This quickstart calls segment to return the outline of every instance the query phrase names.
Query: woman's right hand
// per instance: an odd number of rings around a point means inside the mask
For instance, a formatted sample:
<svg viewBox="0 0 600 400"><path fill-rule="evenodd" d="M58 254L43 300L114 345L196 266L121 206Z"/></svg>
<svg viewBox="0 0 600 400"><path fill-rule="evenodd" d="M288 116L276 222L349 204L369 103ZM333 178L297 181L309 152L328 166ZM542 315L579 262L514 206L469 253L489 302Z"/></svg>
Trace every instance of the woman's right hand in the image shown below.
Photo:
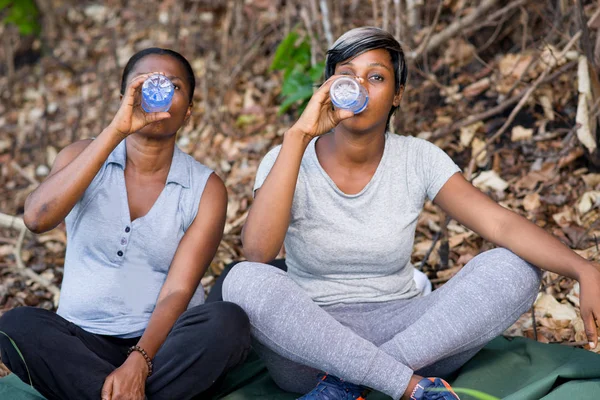
<svg viewBox="0 0 600 400"><path fill-rule="evenodd" d="M343 120L350 118L355 115L352 111L343 109L334 109L329 94L330 85L341 75L333 75L315 92L299 119L292 128L299 131L312 138L328 132L336 126Z"/></svg>
<svg viewBox="0 0 600 400"><path fill-rule="evenodd" d="M146 113L141 106L141 88L145 80L150 76L159 73L154 72L136 76L128 84L124 94L121 100L120 108L111 122L110 126L125 138L131 134L138 131L147 125L151 123L166 119L170 117L170 113L164 112Z"/></svg>

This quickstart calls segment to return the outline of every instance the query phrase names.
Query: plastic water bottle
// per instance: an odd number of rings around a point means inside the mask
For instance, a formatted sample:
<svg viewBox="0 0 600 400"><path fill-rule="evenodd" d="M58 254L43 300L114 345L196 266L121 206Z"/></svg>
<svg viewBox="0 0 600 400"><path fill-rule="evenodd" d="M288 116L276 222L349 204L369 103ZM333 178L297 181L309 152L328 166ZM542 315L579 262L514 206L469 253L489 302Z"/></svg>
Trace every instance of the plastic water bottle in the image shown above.
<svg viewBox="0 0 600 400"><path fill-rule="evenodd" d="M142 98L141 105L144 111L149 113L152 112L163 112L168 111L172 103L174 91L174 85L166 76L159 74L154 74L147 78L142 85Z"/></svg>
<svg viewBox="0 0 600 400"><path fill-rule="evenodd" d="M350 110L357 114L363 111L367 106L369 98L367 90L354 78L348 77L340 77L334 81L330 88L330 97L334 106L338 108Z"/></svg>

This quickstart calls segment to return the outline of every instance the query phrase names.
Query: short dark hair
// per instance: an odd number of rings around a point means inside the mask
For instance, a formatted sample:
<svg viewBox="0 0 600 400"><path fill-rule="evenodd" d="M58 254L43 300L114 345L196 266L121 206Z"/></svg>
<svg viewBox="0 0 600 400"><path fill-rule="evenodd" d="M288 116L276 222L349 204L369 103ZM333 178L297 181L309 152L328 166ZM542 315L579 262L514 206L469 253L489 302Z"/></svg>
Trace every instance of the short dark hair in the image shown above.
<svg viewBox="0 0 600 400"><path fill-rule="evenodd" d="M151 48L147 48L136 53L129 59L124 69L122 76L120 94L124 95L127 84L127 80L130 73L137 63L139 61L143 58L149 55L168 55L179 61L186 71L186 80L190 87L189 100L190 104L192 102L195 86L195 78L193 70L188 60L178 52L168 49L153 47Z"/></svg>
<svg viewBox="0 0 600 400"><path fill-rule="evenodd" d="M367 26L353 29L341 35L327 52L325 68L325 79L329 79L335 72L336 65L344 61L355 57L368 51L378 49L386 49L390 55L393 66L395 78L395 92L398 93L401 87L405 87L407 79L407 68L403 50L401 44L388 32L376 27ZM392 116L399 107L393 105L389 114L386 129Z"/></svg>

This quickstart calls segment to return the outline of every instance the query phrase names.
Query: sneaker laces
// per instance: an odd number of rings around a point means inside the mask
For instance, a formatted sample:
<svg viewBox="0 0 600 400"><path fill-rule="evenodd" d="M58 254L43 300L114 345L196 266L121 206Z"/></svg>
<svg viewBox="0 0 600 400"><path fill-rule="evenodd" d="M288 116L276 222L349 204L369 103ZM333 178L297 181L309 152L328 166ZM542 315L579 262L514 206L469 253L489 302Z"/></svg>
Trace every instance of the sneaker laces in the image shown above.
<svg viewBox="0 0 600 400"><path fill-rule="evenodd" d="M364 400L363 394L366 394L367 390L358 385L344 381L334 376L326 374L319 374L320 380L315 388L300 399L308 398L317 398L315 397L310 397L310 395L316 396L317 392L320 396L318 398L322 400ZM343 398L338 396L343 395Z"/></svg>

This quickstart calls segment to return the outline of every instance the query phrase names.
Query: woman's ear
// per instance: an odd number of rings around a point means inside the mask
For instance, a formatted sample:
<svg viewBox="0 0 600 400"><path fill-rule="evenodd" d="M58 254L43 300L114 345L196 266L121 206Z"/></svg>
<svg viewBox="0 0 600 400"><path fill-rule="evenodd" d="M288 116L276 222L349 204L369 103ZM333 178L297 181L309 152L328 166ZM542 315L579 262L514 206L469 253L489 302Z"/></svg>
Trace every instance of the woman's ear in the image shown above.
<svg viewBox="0 0 600 400"><path fill-rule="evenodd" d="M398 107L400 104L403 94L404 90L404 86L403 85L401 85L398 91L395 95L393 101L393 105L394 107Z"/></svg>
<svg viewBox="0 0 600 400"><path fill-rule="evenodd" d="M193 106L193 102L190 102L190 103L186 111L185 117L184 120L184 124L187 123L191 116L191 114Z"/></svg>

